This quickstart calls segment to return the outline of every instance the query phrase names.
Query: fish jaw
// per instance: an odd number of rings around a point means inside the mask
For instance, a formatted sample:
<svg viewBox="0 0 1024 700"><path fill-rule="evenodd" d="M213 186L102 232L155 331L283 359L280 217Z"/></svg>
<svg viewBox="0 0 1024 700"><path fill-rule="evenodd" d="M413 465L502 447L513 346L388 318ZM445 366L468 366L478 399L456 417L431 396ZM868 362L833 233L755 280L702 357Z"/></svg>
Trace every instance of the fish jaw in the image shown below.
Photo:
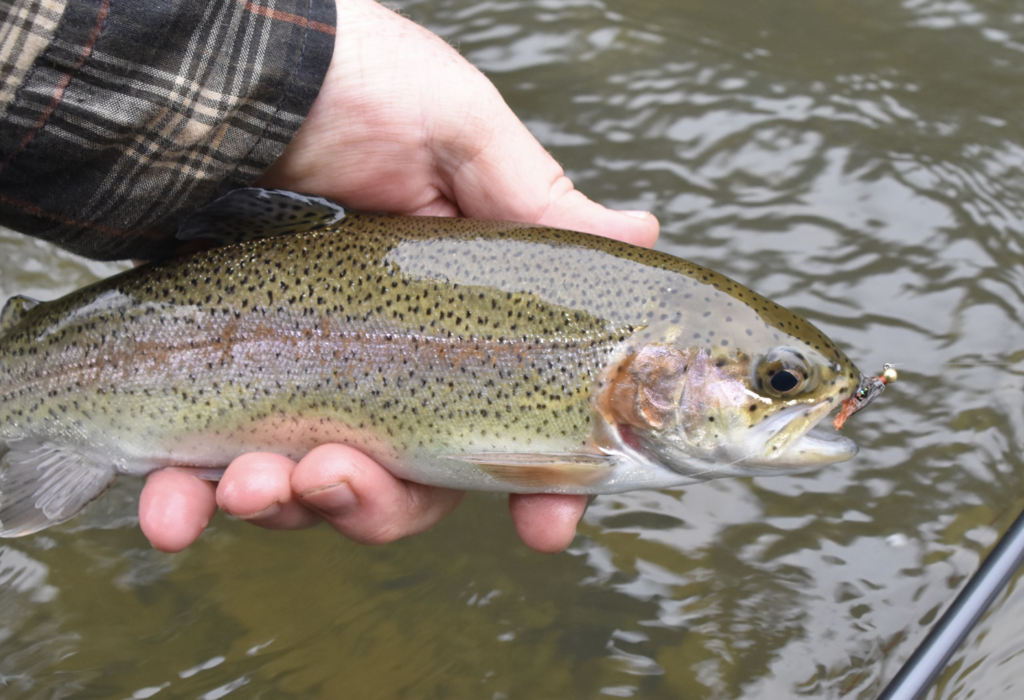
<svg viewBox="0 0 1024 700"><path fill-rule="evenodd" d="M849 460L857 454L859 448L852 440L838 434L832 434L814 428L832 411L834 403L824 402L816 405L796 403L781 410L767 419L751 427L744 439L737 444L737 459L741 459L745 465L764 471L813 469Z"/></svg>

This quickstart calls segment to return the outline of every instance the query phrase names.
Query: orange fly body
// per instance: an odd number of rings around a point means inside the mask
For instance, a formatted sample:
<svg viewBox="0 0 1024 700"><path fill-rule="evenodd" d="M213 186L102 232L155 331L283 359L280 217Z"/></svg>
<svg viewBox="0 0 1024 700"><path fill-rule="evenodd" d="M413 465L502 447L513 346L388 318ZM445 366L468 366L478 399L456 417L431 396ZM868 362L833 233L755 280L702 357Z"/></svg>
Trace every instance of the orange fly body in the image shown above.
<svg viewBox="0 0 1024 700"><path fill-rule="evenodd" d="M883 368L883 374L877 377L863 379L859 388L854 394L844 401L840 410L833 422L835 429L839 430L852 415L865 407L882 393L888 384L896 381L898 376L896 371L892 365L886 364Z"/></svg>

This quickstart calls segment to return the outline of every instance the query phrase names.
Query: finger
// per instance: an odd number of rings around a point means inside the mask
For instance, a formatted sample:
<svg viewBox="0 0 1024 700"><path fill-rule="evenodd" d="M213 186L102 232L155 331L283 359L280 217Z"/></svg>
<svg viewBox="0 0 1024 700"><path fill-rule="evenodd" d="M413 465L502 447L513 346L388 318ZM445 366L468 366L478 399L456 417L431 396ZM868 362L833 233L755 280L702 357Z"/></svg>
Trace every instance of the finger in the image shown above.
<svg viewBox="0 0 1024 700"><path fill-rule="evenodd" d="M215 484L198 478L186 471L171 469L164 469L149 474L140 497L139 508L139 519L141 529L154 548L166 552L179 552L196 540L210 521L216 511L214 492Z"/></svg>
<svg viewBox="0 0 1024 700"><path fill-rule="evenodd" d="M465 127L448 139L439 136L437 141L453 154L447 160L437 159L452 172L453 196L458 207L467 217L521 221L596 234L647 247L653 246L658 236L659 223L651 213L639 211L623 212L611 210L589 199L577 190L561 168L505 104L491 84L485 86L478 86L478 95L491 95L492 116L484 124L475 119L467 119Z"/></svg>
<svg viewBox="0 0 1024 700"><path fill-rule="evenodd" d="M295 462L281 455L266 453L250 453L235 459L228 467L216 490L217 505L225 512L264 528L282 530L307 528L318 524L321 519L302 505L293 495L290 481Z"/></svg>
<svg viewBox="0 0 1024 700"><path fill-rule="evenodd" d="M354 541L366 544L383 544L426 530L454 509L461 500L463 492L426 486L397 479L366 455L354 449L340 445L324 445L315 449L300 461L292 473L291 486L302 502L321 516L334 528Z"/></svg>
<svg viewBox="0 0 1024 700"><path fill-rule="evenodd" d="M439 195L433 200L427 204L411 212L410 215L421 216L434 216L453 217L462 216L462 212L458 208L448 197Z"/></svg>
<svg viewBox="0 0 1024 700"><path fill-rule="evenodd" d="M553 201L537 223L553 227L586 232L607 237L648 248L653 247L659 235L660 225L656 217L648 211L614 211L594 202L573 187L572 182L562 175L551 187Z"/></svg>
<svg viewBox="0 0 1024 700"><path fill-rule="evenodd" d="M557 553L569 546L575 536L576 528L586 509L588 497L553 494L512 494L509 500L509 507L517 532L525 544L536 551L547 553Z"/></svg>

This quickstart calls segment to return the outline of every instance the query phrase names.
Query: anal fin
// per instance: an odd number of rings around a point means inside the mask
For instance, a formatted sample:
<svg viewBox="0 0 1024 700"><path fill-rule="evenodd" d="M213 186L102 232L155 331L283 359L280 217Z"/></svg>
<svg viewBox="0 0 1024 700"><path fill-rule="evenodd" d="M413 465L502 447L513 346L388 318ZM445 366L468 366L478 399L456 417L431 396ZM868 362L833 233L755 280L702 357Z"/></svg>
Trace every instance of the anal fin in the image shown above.
<svg viewBox="0 0 1024 700"><path fill-rule="evenodd" d="M476 454L447 455L446 458L473 464L494 478L517 487L544 489L561 486L588 486L610 476L617 461L612 456L576 453L555 454L533 453L480 453Z"/></svg>
<svg viewBox="0 0 1024 700"><path fill-rule="evenodd" d="M84 456L69 449L40 444L28 439L19 439L8 443L5 449L0 442L0 537L15 537L27 535L68 520L107 489L116 478L116 471L111 467L99 466Z"/></svg>

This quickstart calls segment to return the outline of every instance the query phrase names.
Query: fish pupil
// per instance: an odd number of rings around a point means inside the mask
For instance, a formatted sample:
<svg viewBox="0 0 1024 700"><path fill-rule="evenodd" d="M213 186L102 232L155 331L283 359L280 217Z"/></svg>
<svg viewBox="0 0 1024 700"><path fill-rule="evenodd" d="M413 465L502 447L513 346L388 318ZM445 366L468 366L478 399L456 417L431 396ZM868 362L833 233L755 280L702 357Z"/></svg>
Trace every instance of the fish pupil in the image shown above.
<svg viewBox="0 0 1024 700"><path fill-rule="evenodd" d="M771 376L770 381L771 387L776 391L780 393L786 393L796 388L800 381L796 374L789 370L782 370Z"/></svg>

